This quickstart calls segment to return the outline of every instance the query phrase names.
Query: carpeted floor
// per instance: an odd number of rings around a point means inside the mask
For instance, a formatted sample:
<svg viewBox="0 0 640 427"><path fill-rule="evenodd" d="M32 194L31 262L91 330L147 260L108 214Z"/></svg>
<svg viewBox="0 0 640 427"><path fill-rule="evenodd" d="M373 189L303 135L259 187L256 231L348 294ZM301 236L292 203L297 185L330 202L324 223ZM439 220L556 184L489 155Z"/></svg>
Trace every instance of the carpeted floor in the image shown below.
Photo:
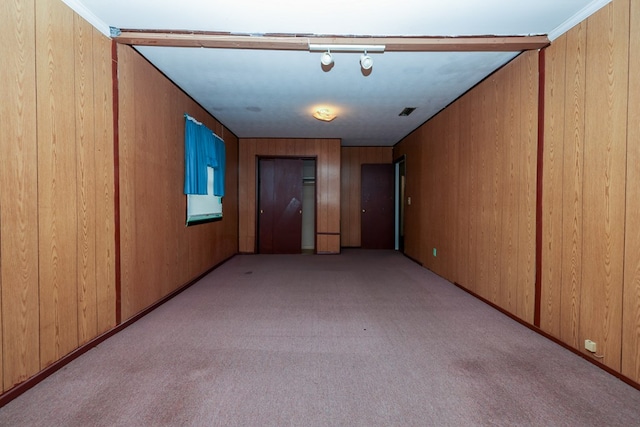
<svg viewBox="0 0 640 427"><path fill-rule="evenodd" d="M0 426L469 426L477 425L521 426L640 426L640 392L552 342L535 333L394 251L347 250L336 256L287 255L238 255L190 288L128 328L83 355L0 410Z"/></svg>

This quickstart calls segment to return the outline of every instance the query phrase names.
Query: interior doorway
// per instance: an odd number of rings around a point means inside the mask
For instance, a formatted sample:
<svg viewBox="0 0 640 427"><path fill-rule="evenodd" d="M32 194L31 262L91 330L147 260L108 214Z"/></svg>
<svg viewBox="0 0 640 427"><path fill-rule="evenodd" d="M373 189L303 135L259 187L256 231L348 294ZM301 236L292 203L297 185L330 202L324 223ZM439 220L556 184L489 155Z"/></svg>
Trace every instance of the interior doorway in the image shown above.
<svg viewBox="0 0 640 427"><path fill-rule="evenodd" d="M405 193L405 186L406 168L405 155L396 160L394 164L395 166L395 242L394 249L404 253L404 234L405 202L406 198Z"/></svg>
<svg viewBox="0 0 640 427"><path fill-rule="evenodd" d="M365 249L394 249L394 164L362 164L361 169L361 247Z"/></svg>
<svg viewBox="0 0 640 427"><path fill-rule="evenodd" d="M257 237L258 253L269 254L297 254L315 250L315 159L289 158L258 158L258 188Z"/></svg>

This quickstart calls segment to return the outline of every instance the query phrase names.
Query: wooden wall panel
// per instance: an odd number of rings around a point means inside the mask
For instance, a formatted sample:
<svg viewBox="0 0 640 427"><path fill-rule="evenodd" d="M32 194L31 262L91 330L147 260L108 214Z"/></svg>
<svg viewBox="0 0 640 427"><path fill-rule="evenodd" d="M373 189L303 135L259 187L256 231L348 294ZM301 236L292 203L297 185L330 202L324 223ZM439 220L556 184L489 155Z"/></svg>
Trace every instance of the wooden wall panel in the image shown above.
<svg viewBox="0 0 640 427"><path fill-rule="evenodd" d="M517 179L519 186L518 190L519 198L518 230L519 234L518 245L518 263L517 300L516 315L529 323L533 323L534 319L535 288L536 226L536 204L538 121L538 99L539 95L538 54L534 51L529 51L521 55L516 63L519 68L520 78L520 107L520 124L518 132L520 144L519 150L520 170Z"/></svg>
<svg viewBox="0 0 640 427"><path fill-rule="evenodd" d="M581 23L566 34L566 71L564 117L563 180L562 215L563 233L555 238L562 238L562 284L560 314L560 337L562 341L579 349L579 312L582 269L582 227L583 191L584 115L585 81L586 23ZM545 183L543 191L549 191Z"/></svg>
<svg viewBox="0 0 640 427"><path fill-rule="evenodd" d="M458 182L457 187L458 196L454 207L459 215L454 215L457 219L455 234L455 257L454 261L455 281L463 286L468 286L470 279L470 272L469 268L470 260L469 242L470 236L470 225L471 209L470 205L471 165L472 160L471 156L470 133L471 126L467 126L461 127L459 122L452 124L459 129L459 140L457 154L458 158L457 178ZM463 117L469 117L469 103L465 101L459 102L459 120Z"/></svg>
<svg viewBox="0 0 640 427"><path fill-rule="evenodd" d="M535 275L535 231L538 91L537 52L522 55L473 89L406 138L394 148L394 155L418 152L420 160L417 165L407 164L407 194L419 201L418 215L407 205L406 250L417 252L424 266L449 280L457 282L526 321L533 322ZM411 246L411 237L417 230L420 237L416 243L418 250ZM411 182L420 182L418 187L411 187Z"/></svg>
<svg viewBox="0 0 640 427"><path fill-rule="evenodd" d="M622 362L621 370L623 374L637 382L640 382L640 215L640 192L638 186L640 182L640 4L631 1L630 19L629 74L629 84L627 150L627 189L625 254L624 289L623 299Z"/></svg>
<svg viewBox="0 0 640 427"><path fill-rule="evenodd" d="M359 247L361 244L361 231L360 216L361 210L360 205L361 201L360 188L360 172L362 164L392 163L392 147L341 147L341 213L340 217L341 221L341 245L344 247Z"/></svg>
<svg viewBox="0 0 640 427"><path fill-rule="evenodd" d="M97 293L96 270L96 248L95 244L96 230L96 173L94 128L95 130L93 54L93 26L74 13L75 88L76 120L75 133L76 151L77 227L77 289L78 297L77 308L78 330L78 344L84 344L97 335Z"/></svg>
<svg viewBox="0 0 640 427"><path fill-rule="evenodd" d="M473 93L476 97L473 101L479 104L480 119L477 129L478 138L477 143L478 155L477 160L479 164L476 172L479 193L478 208L477 245L475 249L478 254L476 261L475 291L480 295L488 299L490 298L489 283L489 255L491 250L490 237L491 188L489 179L491 167L489 150L487 143L489 136L488 125L491 119L490 115L489 92L489 84L479 85Z"/></svg>
<svg viewBox="0 0 640 427"><path fill-rule="evenodd" d="M76 177L75 114L74 83L74 50L69 46L74 46L74 13L59 1L39 1L36 5L36 55L38 98L45 98L37 103L38 157L39 264L40 282L40 337L41 369L67 354L78 346L77 291L77 216Z"/></svg>
<svg viewBox="0 0 640 427"><path fill-rule="evenodd" d="M95 170L95 206L96 224L95 235L96 289L97 334L102 334L116 325L115 258L114 172L113 87L111 41L93 28L92 35L93 48L94 106L94 128L95 150L94 154Z"/></svg>
<svg viewBox="0 0 640 427"><path fill-rule="evenodd" d="M480 186L478 175L480 167L479 141L480 137L478 132L478 128L480 120L479 105L471 96L465 96L460 101L464 106L461 113L468 119L463 127L463 138L468 141L469 161L469 178L468 195L469 199L468 230L467 250L469 254L468 264L466 268L468 270L466 282L460 282L461 285L472 291L477 292L477 275L479 234L480 198L479 190Z"/></svg>
<svg viewBox="0 0 640 427"><path fill-rule="evenodd" d="M34 2L29 0L0 3L0 37L3 41L3 63L0 69L0 81L4 82L0 87L0 164L0 313L1 319L0 338L0 389L7 390L35 374L39 369L38 230L37 183L36 82L35 70L36 64L34 21L35 17Z"/></svg>
<svg viewBox="0 0 640 427"><path fill-rule="evenodd" d="M239 140L239 192L241 196L239 200L239 229L240 253L255 253L256 249L256 160L258 156L307 157L316 157L316 198L317 202L316 211L317 253L340 253L340 139L283 139L273 138L255 139L248 138Z"/></svg>
<svg viewBox="0 0 640 427"><path fill-rule="evenodd" d="M565 122L565 76L566 38L562 37L545 50L545 102L544 117L545 129L544 140L543 177L545 184L542 201L543 216L542 229L543 238L542 243L542 281L540 324L541 329L556 337L560 337L561 319L563 224L563 181Z"/></svg>
<svg viewBox="0 0 640 427"><path fill-rule="evenodd" d="M488 81L490 85L489 102L488 141L488 170L489 174L488 178L490 191L490 224L489 235L490 235L488 276L490 289L489 294L489 300L504 306L504 302L500 300L501 295L500 270L500 260L499 255L501 250L502 232L501 224L504 205L503 196L501 189L501 172L503 152L502 130L501 121L505 119L499 112L501 103L505 103L512 94L503 95L503 91L507 88L505 83L507 76L507 69L515 65L510 64L501 71L499 76L494 76Z"/></svg>
<svg viewBox="0 0 640 427"><path fill-rule="evenodd" d="M133 78L123 78L118 80L119 104L119 121L118 125L119 139L119 148L118 159L119 177L120 237L120 252L124 262L121 262L121 278L132 278L135 270L135 264L127 261L126 255L134 253L136 245L135 217L129 213L135 211L135 192L133 187L135 182L135 170L134 166L135 152L133 143L136 139L136 114L133 95L135 91ZM118 68L118 74L125 76L134 76L135 51L118 46L117 50ZM130 313L134 311L132 304L131 287L127 286L121 288L121 313Z"/></svg>
<svg viewBox="0 0 640 427"><path fill-rule="evenodd" d="M585 23L576 26L565 35L557 39L545 52L545 140L543 183L543 209L542 278L541 328L575 348L580 348L578 334L582 249L582 206L584 125Z"/></svg>
<svg viewBox="0 0 640 427"><path fill-rule="evenodd" d="M596 341L604 364L616 370L620 368L624 234L626 147L628 83L629 4L628 0L616 0L589 18L587 22L586 79L584 169L584 205L589 207L583 211L584 236L580 328L580 340L589 339Z"/></svg>
<svg viewBox="0 0 640 427"><path fill-rule="evenodd" d="M118 46L119 98L119 146L121 246L121 307L123 320L129 318L236 253L238 246L237 225L238 221L237 204L237 139L191 99L182 92L129 46ZM186 196L182 193L184 177L184 112L202 122L224 139L226 150L226 185L223 203L223 220L185 228Z"/></svg>
<svg viewBox="0 0 640 427"><path fill-rule="evenodd" d="M518 133L519 129L513 126L512 123L519 123L521 104L519 98L515 96L508 96L506 100L499 102L498 115L503 118L498 123L498 131L502 136L502 155L499 179L502 202L501 207L502 214L500 227L502 231L501 237L499 258L500 262L500 300L508 312L515 312L517 305L517 291L511 284L517 283L518 259L518 227L519 223L518 210L518 183L516 179L518 175L519 153L518 149L520 138ZM505 82L503 87L507 94L518 94L521 82L517 67L510 65L505 68Z"/></svg>

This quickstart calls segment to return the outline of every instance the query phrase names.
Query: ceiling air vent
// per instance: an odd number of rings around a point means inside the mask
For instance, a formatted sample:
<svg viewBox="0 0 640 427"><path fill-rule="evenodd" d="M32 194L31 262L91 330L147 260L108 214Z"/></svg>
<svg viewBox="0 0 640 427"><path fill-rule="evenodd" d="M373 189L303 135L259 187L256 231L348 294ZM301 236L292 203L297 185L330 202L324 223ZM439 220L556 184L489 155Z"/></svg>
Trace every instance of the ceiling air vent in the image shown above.
<svg viewBox="0 0 640 427"><path fill-rule="evenodd" d="M408 116L417 108L415 107L407 107L403 109L399 115L400 116Z"/></svg>

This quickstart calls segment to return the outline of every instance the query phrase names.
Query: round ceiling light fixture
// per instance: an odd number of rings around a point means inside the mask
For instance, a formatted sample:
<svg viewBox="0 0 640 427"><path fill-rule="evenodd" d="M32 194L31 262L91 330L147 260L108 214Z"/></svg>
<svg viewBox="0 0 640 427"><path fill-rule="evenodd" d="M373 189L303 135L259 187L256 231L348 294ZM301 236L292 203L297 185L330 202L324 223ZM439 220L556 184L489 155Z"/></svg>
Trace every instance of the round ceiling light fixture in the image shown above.
<svg viewBox="0 0 640 427"><path fill-rule="evenodd" d="M325 66L328 66L332 64L333 62L333 58L330 52L328 50L322 54L321 57L321 64Z"/></svg>
<svg viewBox="0 0 640 427"><path fill-rule="evenodd" d="M330 109L326 107L320 107L313 112L313 117L321 121L328 122L329 122L336 118L337 114Z"/></svg>
<svg viewBox="0 0 640 427"><path fill-rule="evenodd" d="M368 55L366 51L361 55L360 62L361 67L365 70L369 70L372 68L373 64L373 59Z"/></svg>

